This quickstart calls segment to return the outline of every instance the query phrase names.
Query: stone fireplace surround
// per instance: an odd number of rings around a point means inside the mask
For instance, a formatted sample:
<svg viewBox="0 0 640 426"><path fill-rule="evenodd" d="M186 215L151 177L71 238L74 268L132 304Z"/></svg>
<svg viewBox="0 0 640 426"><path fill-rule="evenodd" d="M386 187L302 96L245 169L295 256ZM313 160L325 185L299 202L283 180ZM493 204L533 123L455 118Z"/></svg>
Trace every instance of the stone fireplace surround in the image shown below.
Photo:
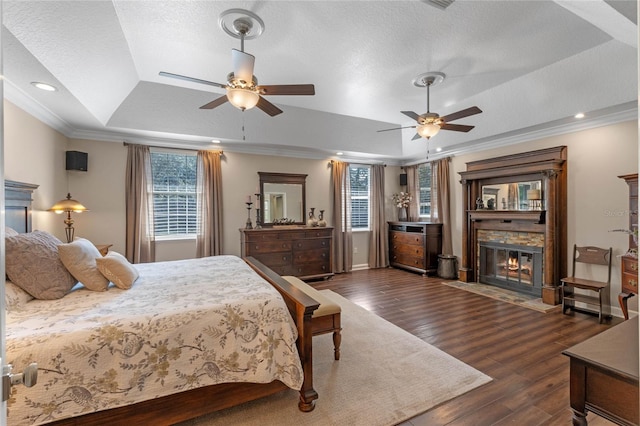
<svg viewBox="0 0 640 426"><path fill-rule="evenodd" d="M529 234L540 240L543 248L542 297L544 303L553 305L560 303L560 279L567 274L567 237L566 233L567 215L567 146L556 147L467 163L467 170L460 173L461 177L463 206L462 253L459 271L460 280L467 282L479 281L479 259L478 242L481 237L498 233ZM542 180L542 203L544 210L476 210L475 200L482 194L482 186L523 181Z"/></svg>

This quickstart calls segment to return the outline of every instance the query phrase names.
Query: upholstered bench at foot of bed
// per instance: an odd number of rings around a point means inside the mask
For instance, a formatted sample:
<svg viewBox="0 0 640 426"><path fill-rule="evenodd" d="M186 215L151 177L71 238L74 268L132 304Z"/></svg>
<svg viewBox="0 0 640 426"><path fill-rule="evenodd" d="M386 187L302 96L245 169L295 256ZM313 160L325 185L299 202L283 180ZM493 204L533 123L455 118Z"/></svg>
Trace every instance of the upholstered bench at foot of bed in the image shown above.
<svg viewBox="0 0 640 426"><path fill-rule="evenodd" d="M333 332L334 354L334 359L339 361L340 357L341 331L341 307L337 302L331 299L332 293L322 293L312 287L298 278L293 276L283 276L282 278L314 299L320 304L319 308L315 310L312 316L312 335L314 336Z"/></svg>

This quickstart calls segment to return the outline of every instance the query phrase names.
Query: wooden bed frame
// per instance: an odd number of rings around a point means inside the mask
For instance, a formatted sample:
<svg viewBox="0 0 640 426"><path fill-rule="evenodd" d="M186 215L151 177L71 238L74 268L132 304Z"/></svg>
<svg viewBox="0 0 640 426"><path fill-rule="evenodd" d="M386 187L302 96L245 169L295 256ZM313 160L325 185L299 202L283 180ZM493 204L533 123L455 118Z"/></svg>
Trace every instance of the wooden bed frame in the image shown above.
<svg viewBox="0 0 640 426"><path fill-rule="evenodd" d="M198 388L134 404L55 421L50 425L79 425L86 426L151 424L156 425L169 425L228 408L288 389L281 381L275 381L267 384L247 383L226 383ZM244 259L246 263L280 292L296 324L298 335L297 345L303 369L304 379L299 398L298 406L301 411L308 412L313 410L318 395L313 386L312 339L311 315L320 306L316 301L289 283L256 259L249 257ZM5 194L6 224L21 232L31 231L31 194L38 186L12 181L5 181ZM9 221L9 210L17 212Z"/></svg>

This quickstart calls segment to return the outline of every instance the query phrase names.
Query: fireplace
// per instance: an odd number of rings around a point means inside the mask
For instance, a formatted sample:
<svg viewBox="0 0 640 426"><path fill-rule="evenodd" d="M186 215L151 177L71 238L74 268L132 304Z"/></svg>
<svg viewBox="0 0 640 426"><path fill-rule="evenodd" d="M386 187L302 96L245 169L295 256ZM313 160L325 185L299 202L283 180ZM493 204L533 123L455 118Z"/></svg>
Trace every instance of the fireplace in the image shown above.
<svg viewBox="0 0 640 426"><path fill-rule="evenodd" d="M542 295L542 277L543 251L542 247L533 247L521 245L507 244L489 241L479 241L479 282L489 284L539 297Z"/></svg>
<svg viewBox="0 0 640 426"><path fill-rule="evenodd" d="M466 171L460 171L462 190L462 238L459 277L462 282L485 282L530 294L541 295L543 302L551 305L560 303L560 280L567 275L567 146L559 146L551 148L468 162ZM493 246L489 255L494 269L479 270L489 260L480 261L480 241L492 241L496 243L522 245L524 250ZM517 270L507 272L498 270L503 262L496 256L505 256L505 267L509 270L508 261L510 251L515 251L519 263L524 260L526 267L516 266ZM517 238L486 237L488 233L495 234L503 233L522 236ZM497 190L500 194L493 195L488 189ZM536 265L527 265L530 259Z"/></svg>

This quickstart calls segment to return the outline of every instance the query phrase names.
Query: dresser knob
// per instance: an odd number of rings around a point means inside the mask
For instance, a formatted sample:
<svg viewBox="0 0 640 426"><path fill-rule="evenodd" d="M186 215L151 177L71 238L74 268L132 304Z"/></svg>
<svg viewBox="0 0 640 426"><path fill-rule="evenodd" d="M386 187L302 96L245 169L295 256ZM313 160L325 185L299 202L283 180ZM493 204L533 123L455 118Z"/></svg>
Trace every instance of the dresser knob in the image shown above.
<svg viewBox="0 0 640 426"><path fill-rule="evenodd" d="M257 250L259 249L259 247L257 244L254 249Z"/></svg>
<svg viewBox="0 0 640 426"><path fill-rule="evenodd" d="M634 262L633 261L630 265L630 269L633 271L637 271L638 269L638 263Z"/></svg>
<svg viewBox="0 0 640 426"><path fill-rule="evenodd" d="M326 241L322 241L321 244L322 246L326 246L327 242L326 244Z"/></svg>
<svg viewBox="0 0 640 426"><path fill-rule="evenodd" d="M630 279L628 282L631 287L637 287L637 284L638 286L637 280L633 279Z"/></svg>

